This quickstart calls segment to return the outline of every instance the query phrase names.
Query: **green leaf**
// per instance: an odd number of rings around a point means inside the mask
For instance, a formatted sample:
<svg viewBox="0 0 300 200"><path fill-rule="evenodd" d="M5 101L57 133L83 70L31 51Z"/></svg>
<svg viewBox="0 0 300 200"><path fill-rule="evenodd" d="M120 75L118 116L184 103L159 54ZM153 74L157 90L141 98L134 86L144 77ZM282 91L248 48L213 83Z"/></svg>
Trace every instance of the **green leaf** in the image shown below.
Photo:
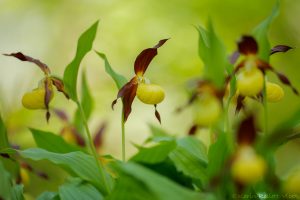
<svg viewBox="0 0 300 200"><path fill-rule="evenodd" d="M6 129L3 121L1 115L0 116L0 149L9 148L10 146L8 141Z"/></svg>
<svg viewBox="0 0 300 200"><path fill-rule="evenodd" d="M82 75L82 87L81 102L85 116L86 116L86 120L89 120L90 116L91 116L94 104L92 96L88 86L85 70ZM83 133L84 129L83 122L80 112L79 108L78 107L75 113L74 122L74 123L77 129L80 133Z"/></svg>
<svg viewBox="0 0 300 200"><path fill-rule="evenodd" d="M82 151L84 150L80 148L75 146L68 143L61 137L60 136L53 133L39 130L35 129L30 129L31 132L38 147L42 148L48 151L50 151L56 153L67 153L75 151Z"/></svg>
<svg viewBox="0 0 300 200"><path fill-rule="evenodd" d="M102 194L94 187L90 184L77 180L62 185L62 186L59 187L59 195L61 200L102 200L103 198Z"/></svg>
<svg viewBox="0 0 300 200"><path fill-rule="evenodd" d="M206 170L207 162L206 149L204 145L200 141L195 139L191 137L184 137L186 138L179 139L177 142L178 145L176 149L169 154L169 157L173 162L177 170L188 176L192 178L200 179L201 181L206 182L207 180Z"/></svg>
<svg viewBox="0 0 300 200"><path fill-rule="evenodd" d="M58 200L60 199L57 192L53 192L45 191L47 192L43 192L39 197L38 195L37 200Z"/></svg>
<svg viewBox="0 0 300 200"><path fill-rule="evenodd" d="M167 133L166 131L159 127L151 124L149 124L149 126L152 136L151 136L147 139L146 139L145 143L151 142L155 142L170 141L174 140L174 137Z"/></svg>
<svg viewBox="0 0 300 200"><path fill-rule="evenodd" d="M218 138L216 142L210 146L208 154L208 158L209 162L208 161L208 166L207 170L209 177L212 177L222 170L222 167L224 167L226 161L229 155L229 150L228 148L226 134L225 133L221 133Z"/></svg>
<svg viewBox="0 0 300 200"><path fill-rule="evenodd" d="M174 141L171 141L167 142L162 142L159 144L149 148L146 148L142 147L136 155L131 158L131 160L138 162L150 164L154 164L157 163L162 162L167 158L168 158L169 153L176 148L176 142Z"/></svg>
<svg viewBox="0 0 300 200"><path fill-rule="evenodd" d="M93 42L95 38L99 21L96 21L93 25L82 34L79 39L77 45L77 49L76 54L74 58L71 63L67 66L64 72L63 81L65 85L67 92L72 100L76 102L78 101L77 90L77 78L80 64L85 55L92 49Z"/></svg>
<svg viewBox="0 0 300 200"><path fill-rule="evenodd" d="M18 151L22 157L34 160L47 160L62 167L64 169L73 174L75 174L82 179L90 182L96 186L100 191L105 193L106 189L103 181L104 179L101 174L98 170L96 163L93 157L84 153L79 151L62 154L47 151L43 149L37 148L31 148L22 151ZM105 174L108 181L110 187L112 187L113 181L110 175L103 169L103 174Z"/></svg>
<svg viewBox="0 0 300 200"><path fill-rule="evenodd" d="M153 200L158 198L148 190L143 182L135 179L130 176L126 175L122 175L118 180L114 189L110 195L108 196L107 200L123 200L121 199L128 200Z"/></svg>
<svg viewBox="0 0 300 200"><path fill-rule="evenodd" d="M279 0L277 0L275 5L273 9L271 14L256 27L254 28L253 33L254 36L257 41L259 48L259 57L264 60L267 61L269 61L270 51L271 47L268 39L268 35L267 35L271 24L275 17L276 18L278 16L279 12L280 4Z"/></svg>
<svg viewBox="0 0 300 200"><path fill-rule="evenodd" d="M198 42L198 53L204 64L205 69L204 72L204 77L213 82L216 86L220 88L223 86L225 78L225 69L227 69L230 65L227 57L226 50L223 44L216 34L213 27L212 23L209 21L207 30L201 27L198 28L199 39Z"/></svg>
<svg viewBox="0 0 300 200"><path fill-rule="evenodd" d="M204 195L185 188L172 181L165 177L154 172L153 171L134 163L128 162L118 166L117 168L121 171L121 173L125 174L143 183L145 189L150 191L156 198L154 199L165 200L184 200L182 199L194 200L205 199Z"/></svg>
<svg viewBox="0 0 300 200"><path fill-rule="evenodd" d="M23 194L23 186L21 185L17 185L13 186L13 182L12 182L10 173L6 170L3 164L0 159L0 199L11 200L22 200L24 199Z"/></svg>
<svg viewBox="0 0 300 200"><path fill-rule="evenodd" d="M23 191L23 185L15 185L12 189L12 199L15 200L24 200Z"/></svg>
<svg viewBox="0 0 300 200"><path fill-rule="evenodd" d="M118 89L121 89L123 85L125 85L127 83L127 79L123 76L114 71L109 62L105 54L103 53L102 53L95 51L98 55L99 56L104 60L105 64L105 71L112 77L115 82L116 85Z"/></svg>

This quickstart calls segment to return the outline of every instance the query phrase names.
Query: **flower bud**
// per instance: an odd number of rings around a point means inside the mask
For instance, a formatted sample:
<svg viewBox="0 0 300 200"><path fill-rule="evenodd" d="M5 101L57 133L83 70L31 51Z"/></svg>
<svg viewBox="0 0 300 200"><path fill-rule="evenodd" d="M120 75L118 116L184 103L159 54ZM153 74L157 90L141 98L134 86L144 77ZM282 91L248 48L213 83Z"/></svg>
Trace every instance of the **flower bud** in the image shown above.
<svg viewBox="0 0 300 200"><path fill-rule="evenodd" d="M20 170L20 175L21 181L25 186L29 185L30 181L30 176L29 178L28 170L25 169L21 167Z"/></svg>
<svg viewBox="0 0 300 200"><path fill-rule="evenodd" d="M37 88L30 92L25 93L23 97L22 98L22 103L25 108L30 109L44 109L46 108L45 103L45 89L43 88ZM54 97L53 92L51 94L50 100Z"/></svg>
<svg viewBox="0 0 300 200"><path fill-rule="evenodd" d="M206 95L208 96L204 96L196 101L194 105L195 117L195 123L202 126L208 126L216 122L220 115L222 111L221 103L220 102L217 98L211 95Z"/></svg>
<svg viewBox="0 0 300 200"><path fill-rule="evenodd" d="M266 86L267 96L267 100L270 102L276 102L280 101L283 97L284 96L284 92L282 88L277 84L269 82L267 82Z"/></svg>
<svg viewBox="0 0 300 200"><path fill-rule="evenodd" d="M240 94L244 96L254 96L258 94L262 91L263 87L263 78L264 80L263 74L259 69L255 68L250 68L252 69L241 69L237 76L237 89L238 89Z"/></svg>
<svg viewBox="0 0 300 200"><path fill-rule="evenodd" d="M137 96L143 103L148 104L158 104L163 101L165 96L163 88L158 85L154 84L148 84L142 83L138 85L137 92Z"/></svg>
<svg viewBox="0 0 300 200"><path fill-rule="evenodd" d="M285 182L284 181L283 188L284 192L291 194L296 194L300 195L300 170L298 170L296 171L289 176Z"/></svg>
<svg viewBox="0 0 300 200"><path fill-rule="evenodd" d="M245 185L253 184L261 180L262 180L266 170L266 164L263 158L256 154L254 150L251 146L242 146L238 151L237 156L235 159L232 164L231 172L234 179L240 183L244 184Z"/></svg>

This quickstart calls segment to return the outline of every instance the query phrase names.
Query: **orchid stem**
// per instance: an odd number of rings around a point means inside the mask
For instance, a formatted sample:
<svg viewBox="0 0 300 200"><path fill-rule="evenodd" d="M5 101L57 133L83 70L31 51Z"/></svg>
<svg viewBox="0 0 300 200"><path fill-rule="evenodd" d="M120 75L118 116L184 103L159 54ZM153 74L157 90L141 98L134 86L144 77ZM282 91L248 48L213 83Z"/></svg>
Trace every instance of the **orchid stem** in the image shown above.
<svg viewBox="0 0 300 200"><path fill-rule="evenodd" d="M264 114L264 130L265 134L268 134L268 112L267 97L267 89L266 85L267 81L267 77L265 74L264 78L263 87L263 98Z"/></svg>
<svg viewBox="0 0 300 200"><path fill-rule="evenodd" d="M233 151L234 147L234 138L231 131L230 130L229 112L230 103L233 97L233 95L230 95L224 107L224 133L227 134L227 141L229 148L230 151Z"/></svg>
<svg viewBox="0 0 300 200"><path fill-rule="evenodd" d="M110 191L111 193L108 183L106 175L103 170L104 168L102 162L98 159L98 155L92 139L90 131L88 126L86 117L82 106L80 102L78 101L76 102L80 112L85 129L88 137L88 140L92 154L96 162L96 164L103 180L104 185L109 195Z"/></svg>
<svg viewBox="0 0 300 200"><path fill-rule="evenodd" d="M126 155L125 142L125 128L124 113L124 105L122 108L121 122L122 136L122 160L124 163L126 159Z"/></svg>

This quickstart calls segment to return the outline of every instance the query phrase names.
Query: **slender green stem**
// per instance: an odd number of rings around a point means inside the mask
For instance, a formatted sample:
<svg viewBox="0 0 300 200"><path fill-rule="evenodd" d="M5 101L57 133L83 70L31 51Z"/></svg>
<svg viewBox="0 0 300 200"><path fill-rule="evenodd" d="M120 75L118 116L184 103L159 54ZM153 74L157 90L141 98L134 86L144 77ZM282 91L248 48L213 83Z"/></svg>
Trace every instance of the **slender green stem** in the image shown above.
<svg viewBox="0 0 300 200"><path fill-rule="evenodd" d="M80 112L83 122L88 138L88 140L92 154L95 160L99 171L103 179L103 182L106 189L109 194L111 192L108 183L106 175L103 170L104 168L102 162L98 159L98 155L92 139L91 135L87 122L85 114L82 106L80 102L78 101L76 102Z"/></svg>
<svg viewBox="0 0 300 200"><path fill-rule="evenodd" d="M233 97L233 95L230 95L225 105L224 110L224 133L227 134L227 141L229 148L230 151L233 151L234 147L234 138L232 132L230 130L229 112L230 103Z"/></svg>
<svg viewBox="0 0 300 200"><path fill-rule="evenodd" d="M266 85L267 81L267 77L265 74L264 78L263 93L263 98L264 114L264 130L265 134L268 134L268 112L267 97L267 93L266 89L267 91Z"/></svg>
<svg viewBox="0 0 300 200"><path fill-rule="evenodd" d="M122 137L122 160L124 163L126 159L126 155L125 142L125 128L124 113L124 107L123 105L121 116L121 121Z"/></svg>

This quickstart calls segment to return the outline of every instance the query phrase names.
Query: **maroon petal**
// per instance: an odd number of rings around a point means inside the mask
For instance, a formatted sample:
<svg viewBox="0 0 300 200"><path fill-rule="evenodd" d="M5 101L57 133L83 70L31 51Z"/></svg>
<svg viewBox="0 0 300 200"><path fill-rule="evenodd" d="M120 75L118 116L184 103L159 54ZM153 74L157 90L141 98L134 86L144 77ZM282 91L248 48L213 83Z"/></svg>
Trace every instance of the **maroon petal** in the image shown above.
<svg viewBox="0 0 300 200"><path fill-rule="evenodd" d="M69 122L69 119L66 113L62 110L57 109L53 109L55 114L59 117L58 118L62 120L62 121Z"/></svg>
<svg viewBox="0 0 300 200"><path fill-rule="evenodd" d="M148 66L152 60L157 54L157 49L163 45L168 39L162 39L164 40L160 40L159 43L152 48L149 48L142 51L137 57L135 61L134 66L135 74L138 75L143 75L145 72Z"/></svg>
<svg viewBox="0 0 300 200"><path fill-rule="evenodd" d="M273 47L270 52L270 55L281 52L286 52L290 50L290 49L294 49L292 47L285 45L277 45Z"/></svg>
<svg viewBox="0 0 300 200"><path fill-rule="evenodd" d="M252 145L255 141L256 137L256 131L254 121L254 117L251 115L242 121L238 130L237 135L237 141L239 145L244 145L244 144L248 145Z"/></svg>
<svg viewBox="0 0 300 200"><path fill-rule="evenodd" d="M282 83L290 87L294 93L294 94L299 95L299 93L297 89L293 86L288 78L283 74L279 72L275 71L275 69L272 69L272 70L277 76Z"/></svg>
<svg viewBox="0 0 300 200"><path fill-rule="evenodd" d="M114 108L114 106L119 98L123 98L122 99L124 111L124 122L126 122L128 117L131 112L131 106L134 99L135 98L138 85L138 82L137 77L134 77L119 90L117 97L112 103L112 108Z"/></svg>
<svg viewBox="0 0 300 200"><path fill-rule="evenodd" d="M231 54L233 55L230 55L229 60L232 65L236 63L236 62L240 56L240 52L236 51Z"/></svg>
<svg viewBox="0 0 300 200"><path fill-rule="evenodd" d="M50 70L47 65L41 62L40 60L32 58L32 57L22 54L24 53L18 52L17 53L5 54L2 55L8 56L12 56L22 61L26 61L31 62L35 64L46 74L50 74Z"/></svg>
<svg viewBox="0 0 300 200"><path fill-rule="evenodd" d="M107 127L107 123L105 122L103 123L102 123L99 129L96 133L93 140L94 144L94 146L97 148L95 149L99 149L102 145L103 143L103 139L104 131L105 133Z"/></svg>
<svg viewBox="0 0 300 200"><path fill-rule="evenodd" d="M251 36L242 36L242 37L238 43L238 49L239 53L244 54L242 55L257 54L258 50L258 46L256 40Z"/></svg>
<svg viewBox="0 0 300 200"><path fill-rule="evenodd" d="M155 109L155 115L160 124L161 124L161 118L159 112L157 110L157 105L156 104L154 105Z"/></svg>
<svg viewBox="0 0 300 200"><path fill-rule="evenodd" d="M188 135L195 135L197 130L198 130L199 126L196 124L195 124L191 126L188 132Z"/></svg>
<svg viewBox="0 0 300 200"><path fill-rule="evenodd" d="M50 79L48 78L46 78L44 82L45 92L44 102L46 109L46 118L47 122L49 121L50 117L49 105L51 98L52 94L53 96L52 84Z"/></svg>
<svg viewBox="0 0 300 200"><path fill-rule="evenodd" d="M245 97L240 95L237 97L237 103L236 107L235 114L237 114L243 109L244 109L245 106L243 100L244 102Z"/></svg>
<svg viewBox="0 0 300 200"><path fill-rule="evenodd" d="M52 76L51 75L51 79L53 84L57 89L58 91L63 93L67 99L69 99L69 95L67 93L65 89L64 84L62 80L56 77Z"/></svg>
<svg viewBox="0 0 300 200"><path fill-rule="evenodd" d="M183 112L181 111L183 110L189 106L197 99L198 93L196 92L194 92L191 96L186 104L182 106L177 108L175 111L177 113Z"/></svg>

